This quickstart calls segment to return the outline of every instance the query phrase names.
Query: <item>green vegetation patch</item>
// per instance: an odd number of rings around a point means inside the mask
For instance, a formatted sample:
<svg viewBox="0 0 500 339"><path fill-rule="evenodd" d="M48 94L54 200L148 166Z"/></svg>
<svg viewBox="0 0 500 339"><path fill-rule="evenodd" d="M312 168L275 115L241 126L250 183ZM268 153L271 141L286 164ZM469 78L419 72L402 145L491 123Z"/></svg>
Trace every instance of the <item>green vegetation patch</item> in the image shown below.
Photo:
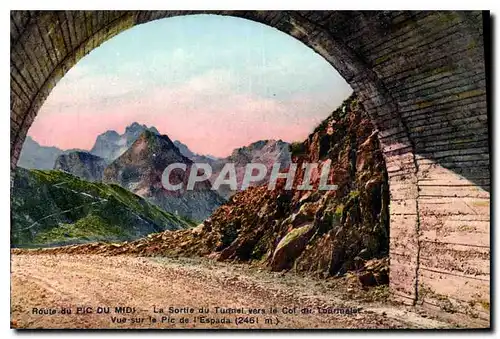
<svg viewBox="0 0 500 339"><path fill-rule="evenodd" d="M11 246L47 245L65 243L73 243L99 240L103 241L132 240L154 232L189 228L195 226L194 222L165 211L155 205L117 185L86 181L64 172L52 170L30 170L17 168L11 198L12 223L11 232Z"/></svg>
<svg viewBox="0 0 500 339"><path fill-rule="evenodd" d="M74 223L75 224L61 224L56 227L40 232L34 237L33 242L35 244L46 244L56 242L64 243L69 242L98 241L109 240L113 238L120 239L128 234L121 228L116 225L110 224L109 221L98 215L94 215L90 214Z"/></svg>

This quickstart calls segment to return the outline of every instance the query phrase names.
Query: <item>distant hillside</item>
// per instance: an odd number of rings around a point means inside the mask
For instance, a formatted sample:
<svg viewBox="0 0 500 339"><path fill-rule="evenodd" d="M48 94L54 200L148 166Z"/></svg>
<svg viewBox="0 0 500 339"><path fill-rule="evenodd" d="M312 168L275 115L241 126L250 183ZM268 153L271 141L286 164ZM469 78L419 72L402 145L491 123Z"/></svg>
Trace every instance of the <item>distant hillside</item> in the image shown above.
<svg viewBox="0 0 500 339"><path fill-rule="evenodd" d="M52 147L42 146L32 138L29 136L27 136L24 143L17 165L24 168L33 169L53 169L55 161L59 155L74 151L78 151L77 149L63 150L56 147Z"/></svg>
<svg viewBox="0 0 500 339"><path fill-rule="evenodd" d="M116 185L88 182L66 173L58 171L36 170L29 170L17 167L11 199L12 226L11 231L11 246L46 246L97 241L120 241L136 239L151 233L167 230L178 230L194 226L193 222L183 218L164 211L140 197Z"/></svg>
<svg viewBox="0 0 500 339"><path fill-rule="evenodd" d="M193 152L189 149L187 145L178 140L174 140L173 143L179 150L182 155L186 157L192 161L196 163L207 163L211 165L215 163L219 158L209 155L201 155Z"/></svg>

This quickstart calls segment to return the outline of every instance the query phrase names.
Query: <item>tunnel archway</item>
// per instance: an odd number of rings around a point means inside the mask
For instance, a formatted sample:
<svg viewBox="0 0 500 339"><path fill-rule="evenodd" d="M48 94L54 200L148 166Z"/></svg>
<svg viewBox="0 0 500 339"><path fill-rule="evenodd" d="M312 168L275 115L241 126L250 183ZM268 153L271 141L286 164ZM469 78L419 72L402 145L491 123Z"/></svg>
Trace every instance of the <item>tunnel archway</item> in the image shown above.
<svg viewBox="0 0 500 339"><path fill-rule="evenodd" d="M378 131L378 135L388 169L391 199L390 281L392 293L410 304L424 299L430 304L442 295L451 300L463 311L468 303L489 299L489 198L490 175L483 33L483 14L479 12L331 12L238 11L206 12L190 11L12 11L11 16L11 169L15 168L26 134L38 111L52 89L68 70L90 51L115 35L133 26L161 18L192 14L210 14L229 15L256 21L278 29L301 41L328 61L348 82L361 100Z"/></svg>

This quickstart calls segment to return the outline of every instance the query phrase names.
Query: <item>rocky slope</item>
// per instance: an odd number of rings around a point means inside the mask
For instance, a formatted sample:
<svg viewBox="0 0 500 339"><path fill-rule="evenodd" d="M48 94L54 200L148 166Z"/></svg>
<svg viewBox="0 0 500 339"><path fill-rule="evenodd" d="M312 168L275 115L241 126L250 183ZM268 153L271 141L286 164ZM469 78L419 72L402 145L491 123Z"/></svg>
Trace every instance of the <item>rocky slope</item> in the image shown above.
<svg viewBox="0 0 500 339"><path fill-rule="evenodd" d="M228 204L219 209L198 228L199 238L186 246L184 251L214 254L221 259L258 260L277 271L294 268L299 271L306 271L328 276L341 274L363 267L366 260L387 255L388 251L388 211L389 197L386 171L376 132L365 112L352 96L313 132L304 142L291 144L292 158L298 167L294 188L303 182L304 170L300 168L302 163L317 163L321 166L331 162L329 182L338 185L338 190L324 191L317 190L320 179L318 171L312 173L313 190L285 190L279 187L271 192L264 186L251 188L232 197Z"/></svg>
<svg viewBox="0 0 500 339"><path fill-rule="evenodd" d="M91 154L87 152L77 151L59 155L56 160L54 165L54 169L66 172L88 181L101 181L104 170L107 164L105 159Z"/></svg>
<svg viewBox="0 0 500 339"><path fill-rule="evenodd" d="M207 256L225 260L250 261L277 271L293 269L297 271L321 277L341 276L350 271L358 272L359 280L363 285L375 285L387 283L388 279L387 255L389 242L388 213L389 197L387 175L376 132L365 112L354 97L350 97L302 143L291 144L292 160L300 165L305 162L317 162L321 166L331 162L329 182L338 185L338 190L321 191L317 189L320 178L317 172L312 174L313 190L296 190L297 186L302 182L304 171L299 170L292 190L284 190L284 181L279 181L276 190L268 190L266 186L252 187L234 195L227 203L216 210L210 218L191 230L158 233L142 239L115 247L111 247L104 244L57 249L55 252L125 254L148 256L167 255Z"/></svg>
<svg viewBox="0 0 500 339"><path fill-rule="evenodd" d="M173 185L183 181L185 189L187 183L189 172L193 162L181 154L178 149L166 135L161 135L145 130L126 152L109 165L104 172L103 182L116 183L156 204L165 210L195 220L201 221L210 215L214 210L225 202L216 192L211 190L211 186L208 180L196 184L194 190L167 191L163 186L161 181L163 172L170 163L182 163L187 165L187 171L174 171L171 178Z"/></svg>
<svg viewBox="0 0 500 339"><path fill-rule="evenodd" d="M149 127L134 122L126 128L124 133L120 136L116 131L110 130L98 136L94 145L90 151L91 153L107 160L110 162L116 159L130 147L145 130L148 130L156 134L159 134L158 130L154 127L147 128Z"/></svg>
<svg viewBox="0 0 500 339"><path fill-rule="evenodd" d="M178 230L194 226L192 222L163 211L152 204L116 185L109 185L84 181L72 175L60 171L34 170L29 170L18 167L14 179L11 197L11 246L15 247L38 246L49 246L97 241L116 241L133 240L154 232L159 232L165 230Z"/></svg>

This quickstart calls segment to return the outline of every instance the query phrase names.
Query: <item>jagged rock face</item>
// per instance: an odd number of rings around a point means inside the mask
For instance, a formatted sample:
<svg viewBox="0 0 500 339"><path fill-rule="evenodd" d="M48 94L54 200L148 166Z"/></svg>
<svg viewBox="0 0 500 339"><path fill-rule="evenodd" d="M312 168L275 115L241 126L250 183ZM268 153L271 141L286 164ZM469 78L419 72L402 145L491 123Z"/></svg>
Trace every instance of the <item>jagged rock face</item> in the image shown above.
<svg viewBox="0 0 500 339"><path fill-rule="evenodd" d="M90 181L101 181L103 176L104 169L107 164L105 159L91 154L87 152L76 151L61 155L55 160L54 169L63 171L74 175L80 178Z"/></svg>
<svg viewBox="0 0 500 339"><path fill-rule="evenodd" d="M158 130L154 127L148 127L135 122L126 128L125 132L121 136L115 131L108 131L98 136L94 145L90 152L95 155L99 156L109 161L113 161L126 151L146 129L156 134L159 134Z"/></svg>
<svg viewBox="0 0 500 339"><path fill-rule="evenodd" d="M388 254L388 206L389 200L386 170L376 133L364 110L357 103L356 98L350 98L315 130L301 146L298 152L292 153L292 159L299 164L294 187L301 184L305 174L300 164L307 162L318 162L321 168L327 162L331 163L329 182L338 185L338 189L333 191L320 191L316 189L308 191L298 190L285 191L281 189L265 194L263 187L237 194L224 208L231 209L230 218L223 218L222 208L216 211L209 222L212 228L234 235L230 245L215 247L222 258L247 260L252 259L264 260L275 271L294 267L301 271L311 271L328 275L342 274L349 270L361 267L364 260ZM282 244L283 239L305 225L312 225L312 230L303 233L298 240ZM280 199L285 202L288 217L276 218L276 204ZM255 193L268 197L257 206L250 208L248 202ZM319 170L312 174L312 185L317 189L320 179ZM294 255L280 255L285 251ZM274 216L270 221L267 216Z"/></svg>
<svg viewBox="0 0 500 339"><path fill-rule="evenodd" d="M181 154L178 149L166 135L161 135L145 130L126 152L109 165L104 172L103 182L116 183L156 204L165 210L195 220L202 220L209 216L214 210L225 202L217 193L211 190L210 182L206 180L195 185L194 190L186 190L189 172L193 162ZM168 165L173 163L182 163L187 165L187 171L174 171L170 179L172 184L183 183L183 189L176 191L166 191L161 181L163 172Z"/></svg>
<svg viewBox="0 0 500 339"><path fill-rule="evenodd" d="M242 180L245 173L245 168L248 163L257 163L264 164L267 169L267 175L260 182L251 183L251 186L258 186L259 184L268 183L272 168L275 163L280 163L282 168L287 168L291 162L291 154L289 144L280 140L261 140L247 146L240 148L234 150L230 156L219 160L213 163L213 175L210 179L213 183L226 163L234 163L235 165L238 188L241 187ZM223 185L218 190L219 194L227 198L230 197L238 191L232 191L227 185Z"/></svg>
<svg viewBox="0 0 500 339"><path fill-rule="evenodd" d="M187 255L211 255L223 260L256 260L274 270L292 269L311 272L323 277L340 275L350 270L362 269L369 259L387 257L389 243L388 212L389 196L386 168L379 146L377 135L363 108L359 106L355 97L350 97L301 144L291 144L292 160L299 165L292 190L284 190L284 180L279 180L276 190L268 190L266 186L251 187L232 196L228 202L216 210L211 216L195 229L187 231L167 232L147 240L141 240L140 250L132 243L127 250L145 255L178 254ZM321 177L317 170L312 176L313 190L298 190L297 186L302 183L304 172L300 165L305 162L317 162L321 167L331 162L328 183L339 185L337 190L322 191L317 189Z"/></svg>

